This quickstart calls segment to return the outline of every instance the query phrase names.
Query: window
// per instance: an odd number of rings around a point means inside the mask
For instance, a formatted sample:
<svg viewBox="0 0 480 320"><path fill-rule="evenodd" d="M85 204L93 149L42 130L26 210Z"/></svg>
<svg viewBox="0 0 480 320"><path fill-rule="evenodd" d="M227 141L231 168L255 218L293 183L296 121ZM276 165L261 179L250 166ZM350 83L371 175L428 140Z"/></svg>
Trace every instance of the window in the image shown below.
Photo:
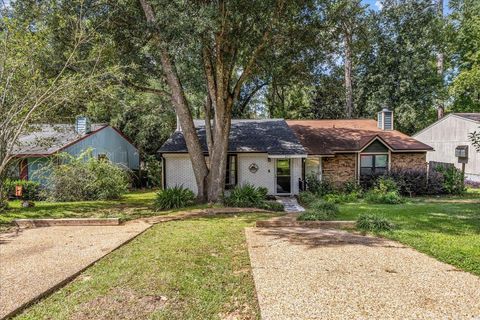
<svg viewBox="0 0 480 320"><path fill-rule="evenodd" d="M237 175L237 159L236 155L228 155L227 159L226 174L225 185L226 189L230 189L236 185Z"/></svg>
<svg viewBox="0 0 480 320"><path fill-rule="evenodd" d="M360 175L378 175L386 173L388 170L388 154L378 154L372 155L360 155Z"/></svg>

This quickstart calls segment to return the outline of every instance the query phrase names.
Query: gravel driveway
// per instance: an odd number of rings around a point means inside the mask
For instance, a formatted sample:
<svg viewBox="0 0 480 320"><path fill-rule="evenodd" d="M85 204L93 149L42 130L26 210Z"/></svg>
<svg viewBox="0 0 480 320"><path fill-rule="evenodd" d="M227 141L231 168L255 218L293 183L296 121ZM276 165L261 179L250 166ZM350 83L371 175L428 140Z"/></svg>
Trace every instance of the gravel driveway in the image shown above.
<svg viewBox="0 0 480 320"><path fill-rule="evenodd" d="M18 235L12 234L0 234L0 319L80 271L89 265L148 228L150 224L140 221L134 221L118 226L87 226L51 227L22 230Z"/></svg>
<svg viewBox="0 0 480 320"><path fill-rule="evenodd" d="M246 233L250 257L263 320L274 319L480 319L480 278L443 263L396 242L378 238L351 234L340 230L293 228L247 228Z"/></svg>

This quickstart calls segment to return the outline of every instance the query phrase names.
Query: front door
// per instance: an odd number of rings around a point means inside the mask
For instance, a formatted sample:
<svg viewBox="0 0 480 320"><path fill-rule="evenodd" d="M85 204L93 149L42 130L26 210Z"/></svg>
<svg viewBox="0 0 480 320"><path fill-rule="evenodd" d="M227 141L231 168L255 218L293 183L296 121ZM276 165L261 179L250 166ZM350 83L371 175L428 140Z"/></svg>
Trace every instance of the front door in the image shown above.
<svg viewBox="0 0 480 320"><path fill-rule="evenodd" d="M276 194L291 194L291 164L290 159L276 159Z"/></svg>

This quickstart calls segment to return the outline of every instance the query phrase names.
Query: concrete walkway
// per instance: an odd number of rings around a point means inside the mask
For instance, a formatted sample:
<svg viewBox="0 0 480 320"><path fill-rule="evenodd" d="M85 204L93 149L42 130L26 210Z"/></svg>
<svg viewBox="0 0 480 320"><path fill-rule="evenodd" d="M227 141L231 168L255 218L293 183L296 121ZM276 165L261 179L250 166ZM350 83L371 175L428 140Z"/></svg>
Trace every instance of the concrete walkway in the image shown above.
<svg viewBox="0 0 480 320"><path fill-rule="evenodd" d="M280 197L276 197L277 201L283 204L285 209L285 212L290 213L300 212L304 212L306 208L304 208L300 205L295 197L282 197L278 196Z"/></svg>
<svg viewBox="0 0 480 320"><path fill-rule="evenodd" d="M52 227L21 230L18 234L10 233L0 235L0 320L19 308L56 288L102 257L151 226L147 223L142 221L132 221L123 225L117 226L88 226Z"/></svg>
<svg viewBox="0 0 480 320"><path fill-rule="evenodd" d="M443 263L399 243L379 238L352 234L344 231L328 229L286 228L247 228L246 233L249 251L257 293L263 320L278 319L286 320L291 319L480 319L480 278Z"/></svg>

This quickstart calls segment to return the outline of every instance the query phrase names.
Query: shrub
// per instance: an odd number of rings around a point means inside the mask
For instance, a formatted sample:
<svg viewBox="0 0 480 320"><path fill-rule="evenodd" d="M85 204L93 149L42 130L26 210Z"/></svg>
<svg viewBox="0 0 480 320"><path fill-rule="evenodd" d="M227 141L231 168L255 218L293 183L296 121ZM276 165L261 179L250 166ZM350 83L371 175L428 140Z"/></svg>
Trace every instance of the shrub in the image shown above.
<svg viewBox="0 0 480 320"><path fill-rule="evenodd" d="M48 166L44 167L39 174L43 174L43 180L46 180L45 191L46 197L54 201L74 201L97 200L105 200L118 199L128 190L129 178L127 172L118 166L108 161L102 160L98 160L92 157L91 149L76 157L66 154L59 155L59 161L52 161Z"/></svg>
<svg viewBox="0 0 480 320"><path fill-rule="evenodd" d="M464 181L464 176L460 170L453 166L438 166L435 170L443 175L443 187L445 192L449 194L460 194L466 191Z"/></svg>
<svg viewBox="0 0 480 320"><path fill-rule="evenodd" d="M311 174L307 176L305 180L306 180L307 190L311 192L320 196L323 196L327 194L332 193L335 191L333 186L327 179L319 180L318 179L316 175L312 174Z"/></svg>
<svg viewBox="0 0 480 320"><path fill-rule="evenodd" d="M176 186L172 188L168 188L158 191L156 199L154 205L157 210L166 210L186 207L194 204L195 196L193 192L189 189L185 188L182 186Z"/></svg>
<svg viewBox="0 0 480 320"><path fill-rule="evenodd" d="M34 181L20 180L14 180L6 179L4 182L4 189L7 195L14 196L15 194L15 190L16 186L21 186L23 195L22 194L22 199L26 201L35 201L40 200L40 183Z"/></svg>
<svg viewBox="0 0 480 320"><path fill-rule="evenodd" d="M314 202L317 200L318 200L318 196L309 191L303 191L305 192L300 192L298 196L299 203L303 206L308 207Z"/></svg>
<svg viewBox="0 0 480 320"><path fill-rule="evenodd" d="M355 192L351 192L351 193L332 194L328 194L323 197L323 200L327 202L338 204L348 203L355 202L360 198L360 194L359 194Z"/></svg>
<svg viewBox="0 0 480 320"><path fill-rule="evenodd" d="M362 230L369 231L390 231L394 229L395 225L386 218L371 214L361 214L358 218L356 222L357 228Z"/></svg>
<svg viewBox="0 0 480 320"><path fill-rule="evenodd" d="M336 204L322 201L315 201L308 210L304 212L299 215L298 220L307 221L324 220L328 220L334 217L339 214L339 209Z"/></svg>
<svg viewBox="0 0 480 320"><path fill-rule="evenodd" d="M271 211L280 212L284 211L284 205L281 203L274 201L265 201L261 207L259 208Z"/></svg>
<svg viewBox="0 0 480 320"><path fill-rule="evenodd" d="M268 191L266 188L260 187L256 187L248 183L243 185L234 187L231 191L229 196L224 199L225 205L232 207L256 207L261 208L264 204Z"/></svg>
<svg viewBox="0 0 480 320"><path fill-rule="evenodd" d="M400 195L398 191L398 186L392 178L386 177L381 177L377 179L377 180L373 189L370 190L366 193L365 198L368 202L374 203L385 204L398 204L404 201Z"/></svg>
<svg viewBox="0 0 480 320"><path fill-rule="evenodd" d="M355 193L359 195L361 195L363 191L363 190L360 184L355 180L350 180L343 184L342 188L341 186L341 191L346 194L350 194Z"/></svg>

